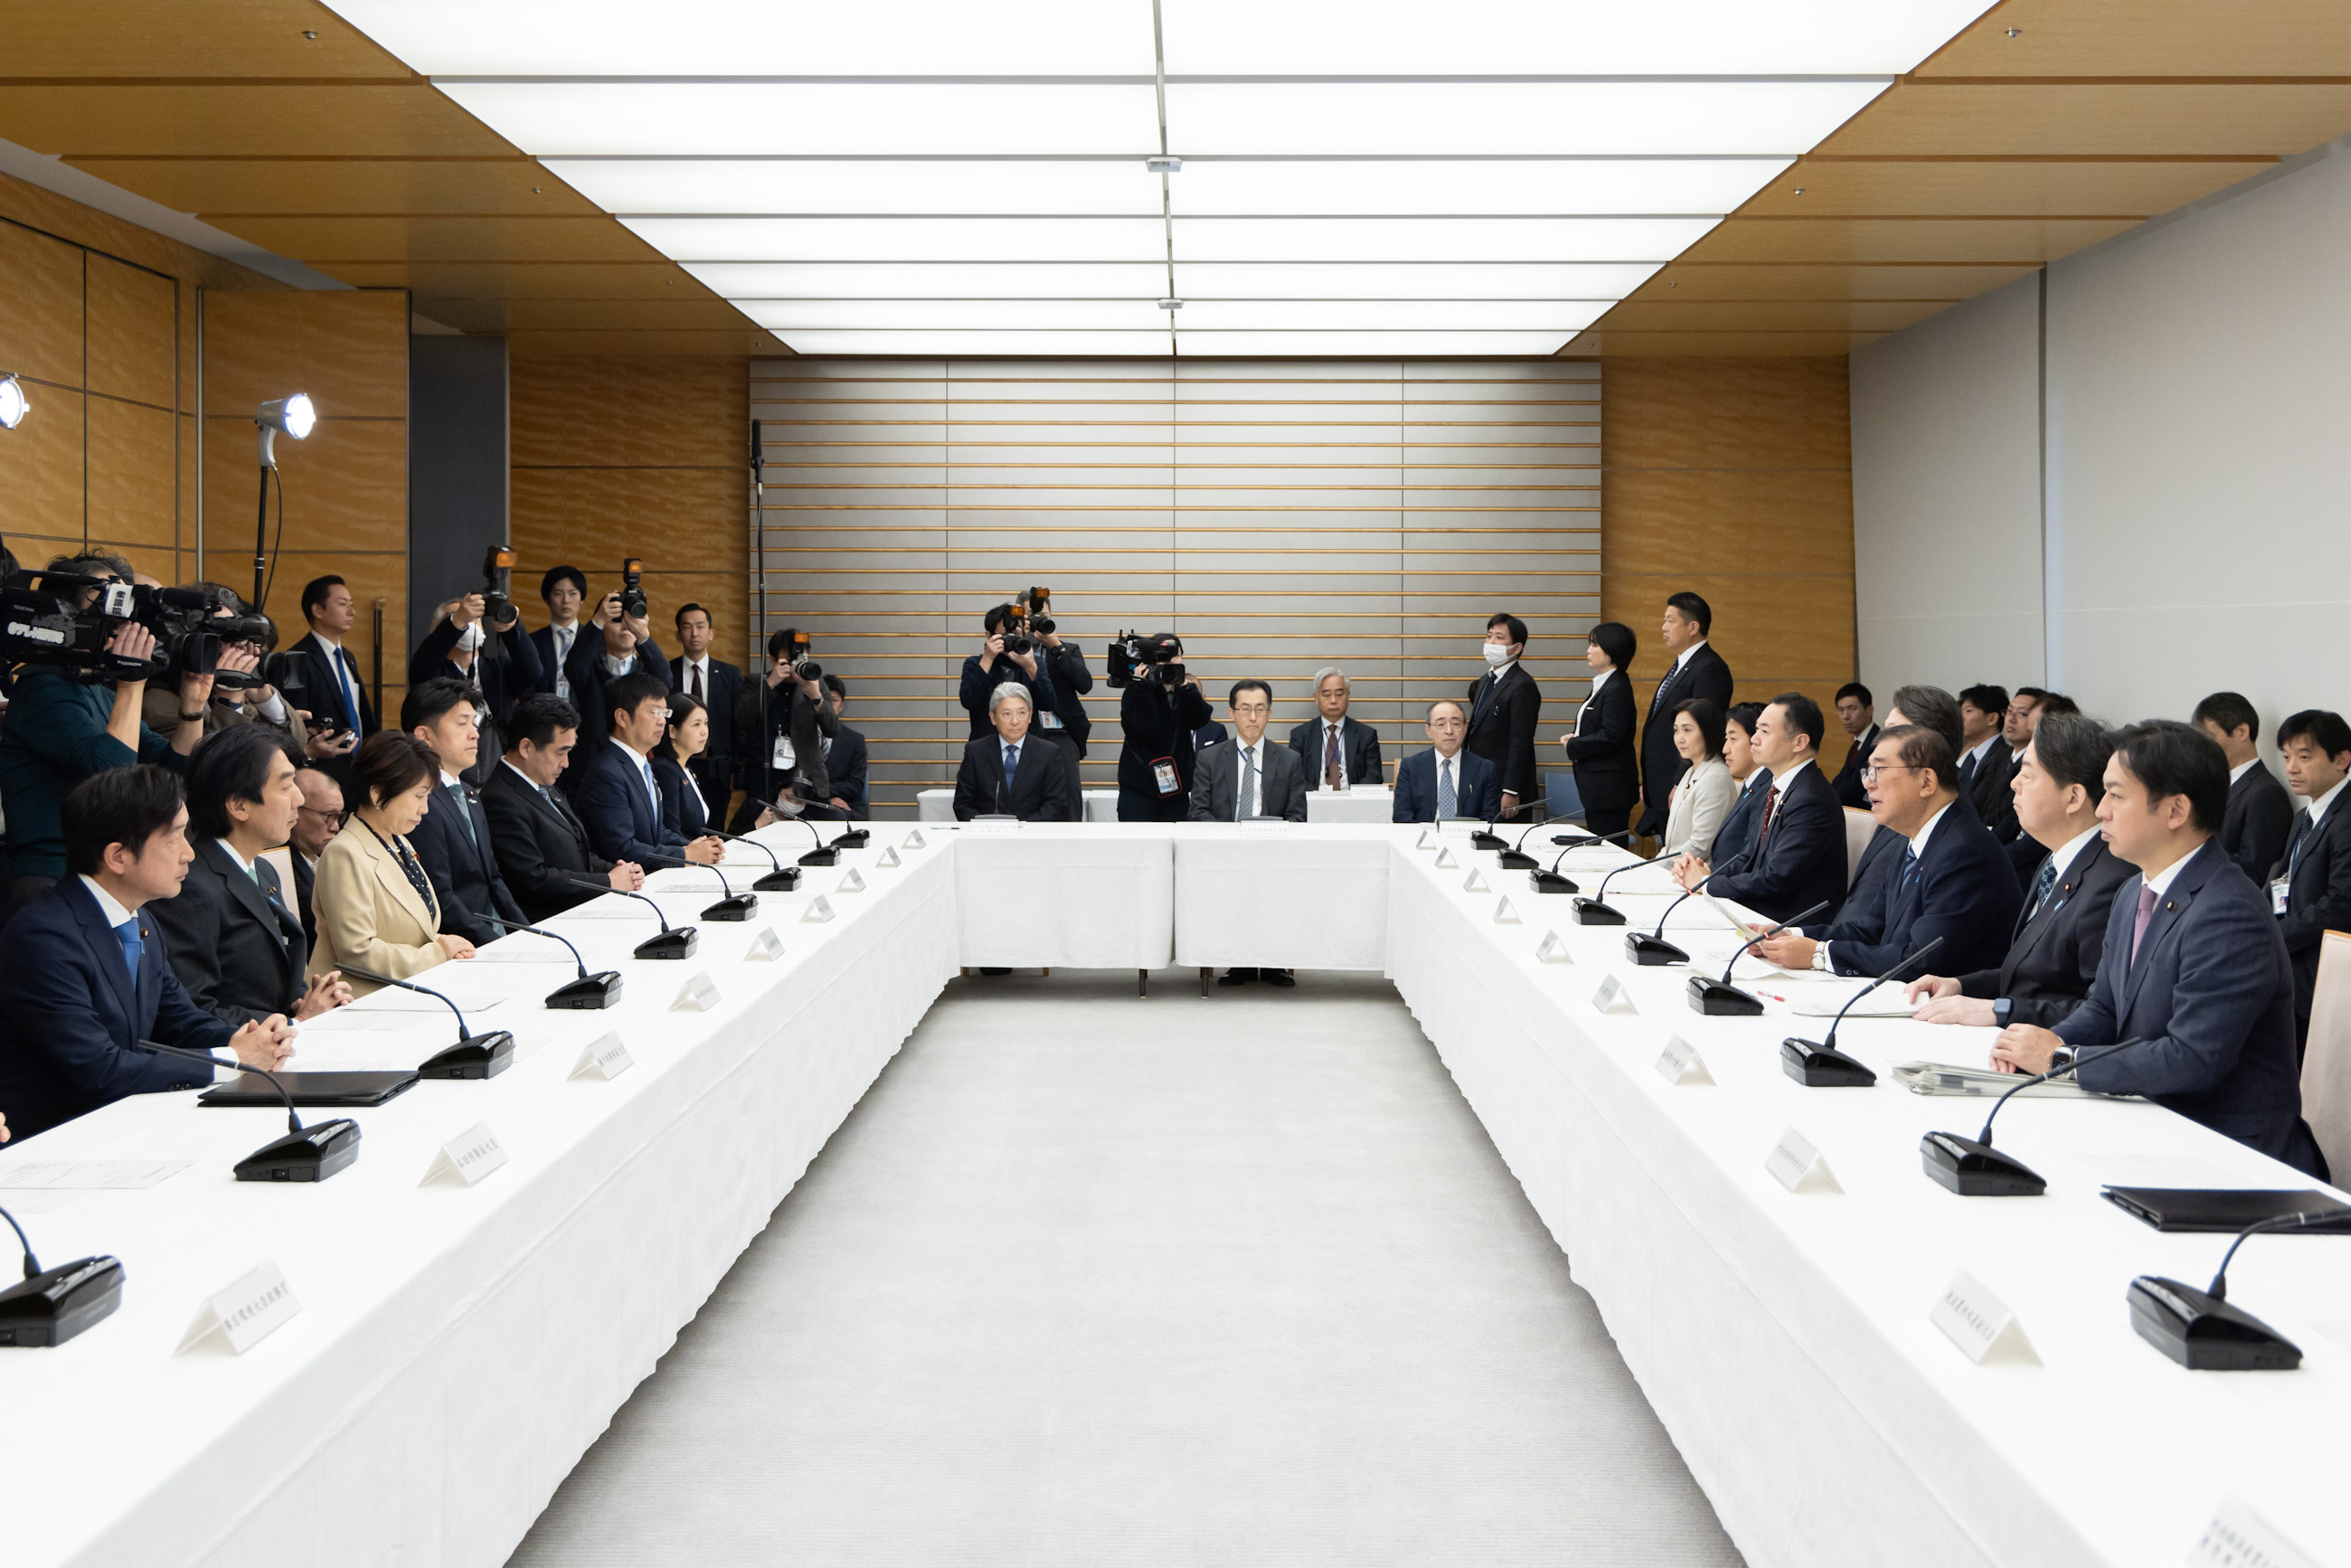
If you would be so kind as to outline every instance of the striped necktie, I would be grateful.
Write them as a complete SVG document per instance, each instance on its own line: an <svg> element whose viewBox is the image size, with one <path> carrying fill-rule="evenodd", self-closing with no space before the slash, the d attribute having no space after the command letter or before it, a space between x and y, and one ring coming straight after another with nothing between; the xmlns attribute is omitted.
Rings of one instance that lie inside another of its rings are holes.
<svg viewBox="0 0 2351 1568"><path fill-rule="evenodd" d="M1438 768L1437 800L1437 817L1440 821L1448 820L1456 814L1457 794L1453 772L1454 759L1450 758L1440 758Z"/></svg>

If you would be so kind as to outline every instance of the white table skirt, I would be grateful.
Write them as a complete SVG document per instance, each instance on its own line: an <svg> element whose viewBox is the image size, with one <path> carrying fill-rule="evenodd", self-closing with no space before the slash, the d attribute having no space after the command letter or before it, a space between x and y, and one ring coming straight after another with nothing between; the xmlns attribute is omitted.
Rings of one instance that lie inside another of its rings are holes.
<svg viewBox="0 0 2351 1568"><path fill-rule="evenodd" d="M1393 821L1394 797L1392 789L1379 786L1359 786L1343 791L1312 790L1308 795L1308 822L1318 824L1331 822L1387 825Z"/></svg>
<svg viewBox="0 0 2351 1568"><path fill-rule="evenodd" d="M955 789L951 788L935 788L917 791L918 821L950 822L956 820L953 806ZM1082 789L1085 820L1090 822L1117 822L1117 789Z"/></svg>
<svg viewBox="0 0 2351 1568"><path fill-rule="evenodd" d="M1007 829L989 827L930 830L955 838L959 962L967 966L1152 969L1173 960L1174 858L1165 825L1025 824Z"/></svg>
<svg viewBox="0 0 2351 1568"><path fill-rule="evenodd" d="M1386 827L1189 823L1175 826L1176 961L1182 966L1299 967L1384 972L1386 961L1387 892L1391 841L1400 830Z"/></svg>

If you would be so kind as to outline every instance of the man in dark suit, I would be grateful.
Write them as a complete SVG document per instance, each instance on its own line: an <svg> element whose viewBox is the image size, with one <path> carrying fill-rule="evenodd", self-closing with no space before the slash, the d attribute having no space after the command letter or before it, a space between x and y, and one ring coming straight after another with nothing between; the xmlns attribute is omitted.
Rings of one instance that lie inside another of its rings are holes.
<svg viewBox="0 0 2351 1568"><path fill-rule="evenodd" d="M535 924L601 895L565 879L569 875L601 878L617 891L642 891L644 873L636 862L615 862L595 853L569 800L555 787L575 753L579 716L565 700L541 692L519 700L512 722L511 745L480 794L502 877L528 921Z"/></svg>
<svg viewBox="0 0 2351 1568"><path fill-rule="evenodd" d="M708 744L688 765L716 821L724 821L738 777L735 716L744 684L740 668L710 654L716 633L710 612L697 602L681 605L674 618L682 652L670 666L670 686L704 703L710 718Z"/></svg>
<svg viewBox="0 0 2351 1568"><path fill-rule="evenodd" d="M1771 782L1754 787L1766 791L1752 842L1717 867L1693 854L1683 854L1673 871L1674 882L1686 889L1704 882L1712 896L1736 902L1776 923L1825 902L1823 918L1833 919L1846 897L1847 868L1843 809L1817 764L1817 745L1825 727L1822 710L1811 697L1791 690L1774 698L1758 716L1751 745L1758 764L1771 772Z"/></svg>
<svg viewBox="0 0 2351 1568"><path fill-rule="evenodd" d="M550 568L542 577L541 596L549 610L550 624L528 633L538 656L541 671L540 690L561 696L576 706L583 695L571 691L569 673L571 655L582 643L595 641L580 617L587 604L588 580L578 567L566 564Z"/></svg>
<svg viewBox="0 0 2351 1568"><path fill-rule="evenodd" d="M559 673L542 673L541 688L565 693L581 716L580 750L591 757L600 755L609 732L610 691L618 681L631 675L645 675L656 681L664 692L672 687L670 664L651 636L647 617L625 615L618 590L604 594L588 622L544 629L549 647L569 638L569 651ZM569 577L551 584L556 594L568 602L572 582ZM585 774L566 774L575 789L585 780ZM576 575L576 569L557 569Z"/></svg>
<svg viewBox="0 0 2351 1568"><path fill-rule="evenodd" d="M1672 791L1688 764L1677 751L1672 736L1675 707L1683 700L1708 698L1727 713L1730 709L1733 677L1726 663L1710 646L1711 607L1696 592L1681 591L1668 597L1660 625L1662 642L1674 660L1653 694L1641 737L1641 782L1645 808L1636 829L1646 836L1661 831L1667 821Z"/></svg>
<svg viewBox="0 0 2351 1568"><path fill-rule="evenodd" d="M1726 716L1724 757L1740 790L1718 831L1711 850L1698 857L1711 865L1725 865L1751 844L1760 823L1762 806L1769 800L1771 772L1756 759L1753 750L1753 735L1764 705L1758 703L1736 704Z"/></svg>
<svg viewBox="0 0 2351 1568"><path fill-rule="evenodd" d="M2323 936L2327 930L2351 930L2351 806L2345 803L2344 781L2351 775L2351 727L2337 713L2313 709L2293 714L2279 726L2278 741L2288 786L2308 804L2294 816L2285 848L2266 878L2266 892L2294 967L2297 1051L2305 1048Z"/></svg>
<svg viewBox="0 0 2351 1568"><path fill-rule="evenodd" d="M1186 818L1193 821L1228 821L1253 820L1305 821L1307 787L1303 764L1290 748L1266 744L1263 737L1271 714L1270 685L1251 677L1235 683L1228 695L1228 714L1234 738L1206 749L1197 759Z"/></svg>
<svg viewBox="0 0 2351 1568"><path fill-rule="evenodd" d="M54 886L27 904L5 928L8 961L0 967L0 1098L16 1142L134 1093L201 1087L212 1082L213 1071L189 1061L135 1049L141 1039L203 1051L227 1051L246 1063L274 1070L291 1054L292 1032L281 1016L235 1028L194 1006L168 962L162 934L144 906L176 894L193 857L178 779L159 767L139 764L97 773L69 790L59 809L68 871Z"/></svg>
<svg viewBox="0 0 2351 1568"><path fill-rule="evenodd" d="M1955 966L1938 965L1938 972L1910 983L1910 999L1928 998L1913 1016L1921 1022L2002 1027L2017 1022L2053 1027L2082 1004L2099 968L2111 905L2116 890L2137 871L2107 850L2096 817L2112 743L2102 725L2078 715L2053 715L2041 722L2023 750L2014 797L2022 830L2046 850L2027 891L2006 955L1998 966L1961 974Z"/></svg>
<svg viewBox="0 0 2351 1568"><path fill-rule="evenodd" d="M770 633L768 647L769 664L757 680L747 680L736 712L736 728L744 747L739 775L747 793L730 831L747 833L756 822L765 800L830 800L830 765L824 740L837 737L839 722L819 674L807 674L796 662L808 646L796 628L783 627Z"/></svg>
<svg viewBox="0 0 2351 1568"><path fill-rule="evenodd" d="M342 577L329 574L306 583L299 604L310 629L308 634L270 658L270 681L289 706L308 714L312 726L337 725L336 740L348 742L338 754L316 759L340 784L348 781L350 755L378 727L378 719L356 659L345 644L357 621L356 600Z"/></svg>
<svg viewBox="0 0 2351 1568"><path fill-rule="evenodd" d="M871 815L867 798L870 763L866 737L845 725L846 685L841 677L828 672L821 679L838 727L834 736L820 737L820 744L826 764L831 803L854 820L865 820ZM1062 733L1071 737L1080 758L1083 756L1083 743L1074 732L1065 728Z"/></svg>
<svg viewBox="0 0 2351 1568"><path fill-rule="evenodd" d="M1489 671L1468 689L1470 706L1467 749L1495 766L1501 784L1500 815L1514 816L1521 802L1541 800L1542 789L1533 750L1541 699L1540 690L1520 664L1529 634L1523 622L1512 614L1496 613L1488 622L1483 651Z"/></svg>
<svg viewBox="0 0 2351 1568"><path fill-rule="evenodd" d="M2112 852L2139 869L2115 895L2098 971L2085 1002L2052 1030L2014 1023L1995 1038L1992 1064L2026 1074L2047 1071L2059 1051L2083 1054L2076 1078L2085 1090L2145 1097L2323 1180L2325 1161L2302 1115L2294 1030L2294 984L2292 959L2261 890L2237 873L2213 838L2226 810L2227 764L2216 743L2187 724L2156 719L2116 731L2098 816ZM2097 1058L2090 1050L2127 1040L2139 1042Z"/></svg>
<svg viewBox="0 0 2351 1568"><path fill-rule="evenodd" d="M282 892L276 869L263 855L289 842L303 799L298 778L300 749L281 731L246 724L225 729L200 744L191 761L186 794L194 858L177 895L155 900L145 910L164 937L171 965L193 1005L235 1028L277 1014L301 1021L350 1001L352 992L335 972L308 979L308 941Z"/></svg>
<svg viewBox="0 0 2351 1568"><path fill-rule="evenodd" d="M1093 688L1093 680L1081 648L1053 632L1040 630L1034 632L1044 649L1052 695L1046 711L1039 716L1040 728L1046 734L1059 736L1073 745L1081 760L1086 756L1092 723L1081 698Z"/></svg>
<svg viewBox="0 0 2351 1568"><path fill-rule="evenodd" d="M479 742L475 688L463 682L442 676L410 689L402 704L402 728L432 747L440 763L441 774L424 817L407 836L431 882L441 911L441 930L485 946L502 934L484 917L517 925L526 917L500 875L488 820L476 793L461 777L475 766Z"/></svg>
<svg viewBox="0 0 2351 1568"><path fill-rule="evenodd" d="M296 902L307 943L317 946L313 901L317 863L328 842L339 833L343 824L345 805L340 787L330 774L316 764L300 768L296 779L302 797L288 847L295 876Z"/></svg>
<svg viewBox="0 0 2351 1568"><path fill-rule="evenodd" d="M1868 687L1855 680L1839 688L1834 697L1836 715L1849 739L1848 752L1833 782L1842 806L1854 810L1868 810L1868 799L1860 777L1881 730L1874 714L1874 698Z"/></svg>
<svg viewBox="0 0 2351 1568"><path fill-rule="evenodd" d="M606 692L608 739L589 751L581 765L583 779L573 791L573 803L594 852L608 861L666 866L681 859L702 864L717 864L724 857L724 841L709 835L690 841L664 826L660 791L649 759L667 727L667 685L650 674L639 672L615 679Z"/></svg>
<svg viewBox="0 0 2351 1568"><path fill-rule="evenodd" d="M2011 753L2003 735L2009 703L2007 691L1999 685L1980 685L1966 687L1958 696L1962 732L1959 767L1959 788L1979 818L2003 844L2013 838L2011 816L2008 789L2012 772Z"/></svg>
<svg viewBox="0 0 2351 1568"><path fill-rule="evenodd" d="M1378 735L1372 727L1347 716L1351 692L1347 675L1337 667L1325 667L1316 673L1314 692L1317 717L1292 728L1288 742L1301 760L1311 790L1379 786L1385 784Z"/></svg>
<svg viewBox="0 0 2351 1568"><path fill-rule="evenodd" d="M1931 956L1966 973L1999 960L2022 900L2013 873L1998 845L1952 809L1958 799L1957 768L1942 737L1920 726L1886 729L1873 750L1865 779L1877 821L1907 840L1906 852L1873 905L1848 899L1837 919L1771 936L1760 945L1762 955L1785 968L1815 969L1847 976L1878 976L1929 941L1942 941Z"/></svg>
<svg viewBox="0 0 2351 1568"><path fill-rule="evenodd" d="M1463 747L1468 721L1463 703L1447 697L1431 705L1424 728L1433 748L1406 758L1399 764L1391 818L1395 822L1433 822L1458 817L1491 821L1499 813L1499 776L1491 764Z"/></svg>
<svg viewBox="0 0 2351 1568"><path fill-rule="evenodd" d="M2220 744L2230 765L2231 781L2227 810L2220 836L2223 851L2258 884L2265 883L2272 868L2283 854L2296 812L2291 796L2259 757L2258 714L2248 699L2233 691L2210 695L2195 707L2190 722Z"/></svg>
<svg viewBox="0 0 2351 1568"><path fill-rule="evenodd" d="M454 678L474 686L481 694L485 732L491 743L482 748L484 763L465 775L476 786L485 780L503 744L499 737L517 699L541 687L543 674L537 644L520 625L518 616L509 606L507 622L497 625L489 621L486 595L477 591L450 602L415 650L409 663L408 684L412 688L434 678Z"/></svg>
<svg viewBox="0 0 2351 1568"><path fill-rule="evenodd" d="M953 810L961 821L983 815L1010 815L1024 821L1071 821L1083 820L1074 748L1031 730L1035 709L1028 690L1017 683L1002 682L989 687L988 713L993 727L988 734L967 741L956 782Z"/></svg>

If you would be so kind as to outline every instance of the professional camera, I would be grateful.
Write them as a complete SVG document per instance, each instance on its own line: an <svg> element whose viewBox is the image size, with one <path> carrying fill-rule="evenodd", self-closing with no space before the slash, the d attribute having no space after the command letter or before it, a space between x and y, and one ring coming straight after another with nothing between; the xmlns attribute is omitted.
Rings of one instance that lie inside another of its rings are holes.
<svg viewBox="0 0 2351 1568"><path fill-rule="evenodd" d="M265 647L275 641L275 628L265 616L241 614L242 604L229 590L151 587L72 573L19 570L0 586L0 661L59 669L77 682L166 679L186 674L214 674L223 689L239 689L259 683L261 677L216 671L219 653L226 643L251 642ZM109 651L107 644L125 622L145 626L156 638L152 657L131 660Z"/></svg>
<svg viewBox="0 0 2351 1568"><path fill-rule="evenodd" d="M1058 629L1051 616L1049 588L1033 586L1015 596L1010 606L1026 623L1029 631L1040 637L1054 633Z"/></svg>
<svg viewBox="0 0 2351 1568"><path fill-rule="evenodd" d="M1179 664L1183 656L1180 642L1173 632L1148 635L1124 631L1107 647L1107 684L1114 688L1136 685L1157 686L1172 692L1183 685L1186 674Z"/></svg>
<svg viewBox="0 0 2351 1568"><path fill-rule="evenodd" d="M511 572L517 561L517 552L507 546L496 546L487 550L484 565L486 617L491 625L502 630L513 626L517 618L510 591Z"/></svg>
<svg viewBox="0 0 2351 1568"><path fill-rule="evenodd" d="M625 618L644 618L648 612L648 601L642 589L643 562L641 559L631 558L624 560L622 568L622 588L620 595L622 612Z"/></svg>
<svg viewBox="0 0 2351 1568"><path fill-rule="evenodd" d="M778 631L770 637L769 651L772 657L785 658L794 676L803 680L822 680L823 668L810 656L811 640L808 632L788 628Z"/></svg>

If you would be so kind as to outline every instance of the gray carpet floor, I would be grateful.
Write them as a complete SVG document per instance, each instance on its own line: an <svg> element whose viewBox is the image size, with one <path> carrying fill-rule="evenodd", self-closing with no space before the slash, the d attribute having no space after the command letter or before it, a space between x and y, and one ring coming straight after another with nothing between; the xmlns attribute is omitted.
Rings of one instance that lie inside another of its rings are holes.
<svg viewBox="0 0 2351 1568"><path fill-rule="evenodd" d="M541 1517L513 1564L1088 1565L1738 1564L1740 1559L1618 1355L1595 1311L1394 990L1376 977L1308 974L1287 994L1255 986L1198 998L1189 972L1167 972L1139 1002L1130 977L1068 974L957 980Z"/></svg>

